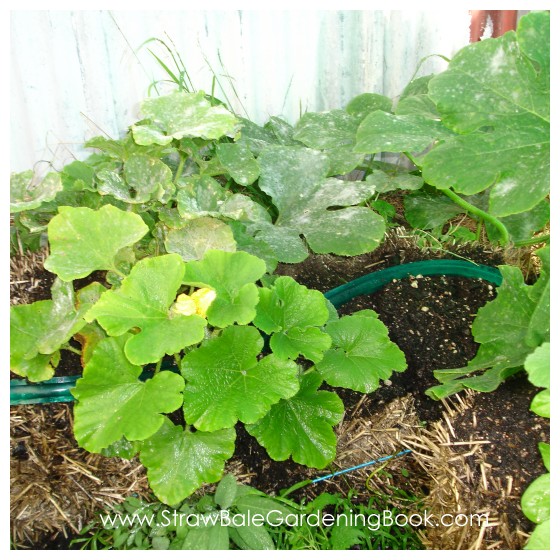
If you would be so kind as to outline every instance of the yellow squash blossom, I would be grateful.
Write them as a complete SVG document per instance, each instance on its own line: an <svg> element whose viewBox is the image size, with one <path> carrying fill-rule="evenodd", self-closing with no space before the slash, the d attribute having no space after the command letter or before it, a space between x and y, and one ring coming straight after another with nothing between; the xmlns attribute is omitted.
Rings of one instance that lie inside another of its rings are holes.
<svg viewBox="0 0 560 560"><path fill-rule="evenodd" d="M207 288L202 288L197 290L190 295L184 294L180 294L171 309L175 313L185 315L193 315L195 314L205 318L209 307L216 297L216 293L214 290Z"/></svg>

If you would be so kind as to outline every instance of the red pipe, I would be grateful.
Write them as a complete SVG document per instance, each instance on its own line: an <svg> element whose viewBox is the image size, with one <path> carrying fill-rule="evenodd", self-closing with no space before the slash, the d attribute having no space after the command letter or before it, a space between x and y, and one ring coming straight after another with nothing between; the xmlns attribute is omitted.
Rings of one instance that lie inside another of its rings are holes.
<svg viewBox="0 0 560 560"><path fill-rule="evenodd" d="M515 30L517 25L517 10L471 10L470 42L475 42L480 41L489 19L492 25L492 37L498 37L511 30Z"/></svg>

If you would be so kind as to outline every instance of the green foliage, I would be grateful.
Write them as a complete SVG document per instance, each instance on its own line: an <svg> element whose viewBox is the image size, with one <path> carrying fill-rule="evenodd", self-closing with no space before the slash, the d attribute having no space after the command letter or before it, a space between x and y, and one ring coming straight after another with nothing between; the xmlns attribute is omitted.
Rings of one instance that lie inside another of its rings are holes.
<svg viewBox="0 0 560 560"><path fill-rule="evenodd" d="M48 235L51 252L45 263L45 268L58 275L62 280L67 281L85 277L95 270L117 270L115 259L120 250L137 242L148 232L148 228L142 219L137 215L120 210L111 205L107 205L98 210L86 208L59 207L57 215L49 222Z"/></svg>
<svg viewBox="0 0 560 560"><path fill-rule="evenodd" d="M387 329L373 310L364 310L341 318L327 324L326 331L331 337L333 341L332 348L326 351L324 358L316 367L327 383L334 386L343 387L365 393L373 392L379 385L380 380L385 380L389 378L393 371L404 371L406 367L405 357L401 350L389 339Z"/></svg>
<svg viewBox="0 0 560 560"><path fill-rule="evenodd" d="M372 186L362 182L351 182L327 177L329 172L329 161L327 156L314 149L291 147L267 147L259 156L261 171L260 188L269 195L279 212L278 218L273 226L262 224L257 237L263 239L271 245L281 262L299 262L307 258L307 250L299 236L303 233L311 249L317 253L332 253L351 256L370 251L378 246L384 234L385 226L383 219L372 211L362 206L355 206L370 198L374 190Z"/></svg>
<svg viewBox="0 0 560 560"><path fill-rule="evenodd" d="M542 262L542 269L538 281L532 285L525 284L521 270L515 267L504 265L499 267L503 277L503 282L497 290L497 297L480 309L472 325L473 338L480 344L477 354L466 367L447 370L438 370L433 373L442 384L428 390L427 394L433 398L442 398L453 394L465 388L488 392L497 388L506 378L523 369L526 359L542 344L550 340L550 323L549 248L536 251ZM470 375L481 370L482 375Z"/></svg>
<svg viewBox="0 0 560 560"><path fill-rule="evenodd" d="M274 405L266 416L253 425L247 427L248 432L255 437L266 449L272 459L279 461L287 459L291 456L295 462L317 468L323 468L335 458L337 438L331 428L342 420L344 409L342 401L335 393L317 390L323 381L318 373L308 373L302 377L300 389L297 394Z"/></svg>
<svg viewBox="0 0 560 560"><path fill-rule="evenodd" d="M525 515L537 525L525 547L526 550L550 550L550 473L545 473L533 481L527 488L523 494L521 500L521 507ZM550 446L545 443L540 443L539 447L546 469L550 471Z"/></svg>
<svg viewBox="0 0 560 560"><path fill-rule="evenodd" d="M38 208L45 202L49 202L55 198L57 193L62 190L62 185L59 174L53 172L49 173L40 181L36 180L32 171L28 171L20 173L12 173L10 177L10 212L15 213Z"/></svg>
<svg viewBox="0 0 560 560"><path fill-rule="evenodd" d="M130 496L123 503L100 515L99 519L83 529L80 537L70 543L83 549L141 550L344 550L355 548L374 550L412 550L421 548L420 539L411 527L394 524L376 527L374 519L382 519L384 510L394 516L400 511L395 506L376 497L370 498L367 504L357 503L352 492L347 495L324 493L309 502L298 503L288 498L267 495L251 487L238 483L232 475L224 476L213 493L208 492L170 507L158 501L146 502ZM413 505L415 498L396 488L401 504ZM348 524L343 521L354 514L358 523ZM343 522L335 524L328 521L339 515ZM322 519L328 520L323 524L317 521ZM366 519L372 520L369 526Z"/></svg>
<svg viewBox="0 0 560 560"><path fill-rule="evenodd" d="M187 381L184 410L186 420L198 429L210 431L234 426L238 420L247 423L253 423L263 417L273 404L296 393L298 388L297 375L297 368L294 362L270 354L259 361L256 356L262 351L264 341L256 328L248 326L230 326L223 331L219 337L210 339L188 354L182 362L182 371Z"/></svg>
<svg viewBox="0 0 560 560"><path fill-rule="evenodd" d="M508 32L504 36L471 44L461 50L451 59L448 69L440 74L416 79L403 92L393 114L390 107L380 107L366 115L357 130L354 151L360 153L403 152L419 167L424 181L449 196L448 189L452 189L452 194L469 196L481 193L485 197L473 203L475 208L459 205L488 224L490 236L497 238L495 229L499 217L503 228L515 241L527 240L547 223L543 201L549 193L549 128L550 114L549 12L531 12L521 19L517 32ZM409 198L410 204L423 203L422 198ZM528 219L526 214L538 207L539 211ZM500 239L507 241L502 231ZM416 219L411 208L412 221Z"/></svg>
<svg viewBox="0 0 560 560"><path fill-rule="evenodd" d="M169 371L160 372L144 383L138 379L143 368L132 364L127 360L124 350L130 338L128 334L118 338L114 337L107 338L99 342L85 368L83 376L72 391L78 402L76 406L74 428L76 439L81 446L90 451L97 452L120 440L123 435L130 441L143 440L154 434L163 423L164 418L160 413L173 412L181 405L184 382L179 376Z"/></svg>
<svg viewBox="0 0 560 560"><path fill-rule="evenodd" d="M270 341L270 346L273 352L278 356L285 359L295 359L301 355L310 361L317 362L323 358L323 352L331 346L330 336L317 328L323 326L327 322L329 315L325 299L320 292L308 289L289 277L279 277L275 282L273 288L259 288L259 302L254 323L258 328L268 334L272 334Z"/></svg>

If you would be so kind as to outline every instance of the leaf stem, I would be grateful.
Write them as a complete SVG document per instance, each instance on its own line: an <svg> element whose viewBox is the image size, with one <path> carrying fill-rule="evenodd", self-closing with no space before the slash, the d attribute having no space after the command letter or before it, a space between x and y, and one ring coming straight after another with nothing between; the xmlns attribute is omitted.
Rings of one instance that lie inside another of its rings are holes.
<svg viewBox="0 0 560 560"><path fill-rule="evenodd" d="M184 153L180 153L180 160L174 177L174 181L172 182L177 182L177 180L181 177L183 170L187 157Z"/></svg>
<svg viewBox="0 0 560 560"><path fill-rule="evenodd" d="M79 350L73 347L69 344L64 344L66 345L61 346L61 349L67 350L81 356L82 354L83 353Z"/></svg>
<svg viewBox="0 0 560 560"><path fill-rule="evenodd" d="M179 353L175 353L174 356L175 362L180 371L181 369L181 358Z"/></svg>
<svg viewBox="0 0 560 560"><path fill-rule="evenodd" d="M499 232L501 240L503 245L507 245L509 242L509 235L507 230L503 223L493 216L471 204L466 201L448 188L439 188L439 190L449 197L456 204L472 214L494 225Z"/></svg>
<svg viewBox="0 0 560 560"><path fill-rule="evenodd" d="M550 236L548 233L547 235L543 235L538 237L524 240L520 241L514 243L514 247L519 247L535 245L549 242L550 240Z"/></svg>
<svg viewBox="0 0 560 560"><path fill-rule="evenodd" d="M160 358L156 365L154 374L156 374L160 372L163 360L163 358Z"/></svg>

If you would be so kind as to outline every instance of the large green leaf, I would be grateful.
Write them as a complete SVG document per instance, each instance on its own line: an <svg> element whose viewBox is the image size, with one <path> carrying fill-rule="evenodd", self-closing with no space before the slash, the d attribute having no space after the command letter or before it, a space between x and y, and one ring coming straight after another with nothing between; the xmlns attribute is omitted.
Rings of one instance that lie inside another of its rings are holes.
<svg viewBox="0 0 560 560"><path fill-rule="evenodd" d="M549 301L548 248L538 252L543 264L541 275L534 285L525 285L521 270L515 267L503 265L499 267L503 278L502 284L497 290L497 297L479 310L472 326L473 337L480 345L476 355L465 367L452 369L436 370L433 374L443 385L428 390L427 394L437 399L448 396L466 387L481 391L492 391L509 376L522 369L527 358L536 348L549 339ZM483 370L482 375L472 376L470 374Z"/></svg>
<svg viewBox="0 0 560 560"><path fill-rule="evenodd" d="M111 205L106 205L96 211L86 208L59 207L59 214L50 221L48 228L48 235L50 246L50 254L44 265L46 269L58 275L62 280L69 281L87 276L95 270L115 270L115 257L122 248L132 245L143 237L148 232L148 228L140 216L120 210Z"/></svg>
<svg viewBox="0 0 560 560"><path fill-rule="evenodd" d="M110 336L119 336L134 328L139 328L140 332L131 337L126 343L125 354L132 363L138 365L155 362L166 354L172 355L193 344L200 342L204 335L205 320L195 315L187 316L169 310L183 281L184 263L179 255L171 254L144 259L135 265L128 276L123 280L120 289L104 293L94 307L88 311L86 318L89 321L97 320Z"/></svg>
<svg viewBox="0 0 560 560"><path fill-rule="evenodd" d="M173 412L181 406L184 381L180 375L169 371L161 371L145 382L138 380L143 368L131 364L127 359L124 352L125 345L130 339L130 334L117 338L107 338L98 343L84 371L83 376L71 391L78 402L75 408L74 432L79 445L92 452L98 452L124 437L132 441L146 439L155 433L164 421L163 413Z"/></svg>
<svg viewBox="0 0 560 560"><path fill-rule="evenodd" d="M549 62L549 15L543 12L526 15L517 33L511 32L499 38L471 44L460 51L450 62L448 70L433 78L429 84L430 97L435 101L443 123L460 134L432 150L422 161L424 178L429 183L442 188L453 187L458 193L471 194L490 188L490 212L499 217L526 211L537 205L549 192L549 115L550 93L548 66Z"/></svg>
<svg viewBox="0 0 560 560"><path fill-rule="evenodd" d="M321 376L316 373L308 373L301 378L301 388L297 394L274 405L266 416L253 425L247 426L247 430L264 446L272 459L278 461L286 460L291 456L295 462L316 468L323 468L335 458L337 440L332 428L341 421L344 413L344 404L335 393L326 391L317 391L322 381Z"/></svg>
<svg viewBox="0 0 560 560"><path fill-rule="evenodd" d="M301 262L307 254L299 235L304 234L310 247L317 253L332 253L351 256L370 251L377 247L384 234L385 225L382 217L363 206L352 206L361 203L371 197L374 191L373 187L363 182L342 181L334 178L326 179L329 168L329 158L317 151L298 147L272 146L262 151L259 160L261 168L260 189L270 195L279 213L274 227L262 227L259 236L269 243L274 250L278 249L277 258L284 262Z"/></svg>
<svg viewBox="0 0 560 560"><path fill-rule="evenodd" d="M141 113L153 123L146 125L136 125L131 128L135 140L139 145L160 144L165 144L173 138L178 139L186 137L192 138L217 139L227 135L232 136L236 133L237 118L222 105L214 106L207 100L204 92L190 93L179 91L163 96L146 99L141 106Z"/></svg>
<svg viewBox="0 0 560 560"><path fill-rule="evenodd" d="M81 302L76 302L72 284L63 282L57 278L52 287L52 300L37 301L31 304L10 307L10 367L12 371L20 375L28 377L32 381L41 381L51 378L54 373L52 361L56 361L58 356L57 351L86 324L83 316L94 303L84 298ZM100 284L94 284L92 290Z"/></svg>
<svg viewBox="0 0 560 560"><path fill-rule="evenodd" d="M233 455L235 443L235 430L231 428L212 433L194 432L173 424L169 419L165 419L159 431L143 443L140 455L141 462L146 466L151 487L160 501L171 505L179 503L205 483L217 482L222 476L225 461Z"/></svg>
<svg viewBox="0 0 560 560"><path fill-rule="evenodd" d="M159 159L138 154L132 156L125 162L124 169L124 174L127 182L134 190L134 203L147 202L152 198L152 194L172 188L172 176L171 169Z"/></svg>
<svg viewBox="0 0 560 560"><path fill-rule="evenodd" d="M403 371L407 368L404 355L397 345L390 341L387 329L374 312L368 311L353 314L328 323L325 331L332 337L333 347L325 353L324 359L315 366L327 383L333 386L342 387L365 393L371 392L378 388L381 379L385 380L389 378L393 371Z"/></svg>
<svg viewBox="0 0 560 560"><path fill-rule="evenodd" d="M246 186L251 184L256 181L260 173L258 164L247 145L238 143L232 144L221 143L216 148L216 153L221 163L237 184Z"/></svg>
<svg viewBox="0 0 560 560"><path fill-rule="evenodd" d="M357 154L352 151L359 122L358 118L343 110L335 110L316 114L312 112L304 114L295 126L293 138L310 148L324 150L330 161L329 175L345 174L356 168L363 160L363 154Z"/></svg>
<svg viewBox="0 0 560 560"><path fill-rule="evenodd" d="M231 252L235 252L236 248L236 243L231 228L223 222L217 219L210 217L202 217L188 221L184 227L179 229L171 229L166 232L165 241L165 246L167 251L179 254L185 261L198 260L203 258L206 252L210 249L214 249Z"/></svg>
<svg viewBox="0 0 560 560"><path fill-rule="evenodd" d="M220 513L216 511L205 514L200 514L200 526L190 527L186 537L179 548L182 550L230 550L230 541L229 530L227 526L221 525L219 519ZM217 523L211 517L218 517ZM206 525L203 524L207 520Z"/></svg>
<svg viewBox="0 0 560 560"><path fill-rule="evenodd" d="M327 322L329 314L325 298L322 293L316 290L311 290L299 284L292 278L284 276L277 279L272 289L266 288L259 288L259 303L257 307L257 315L254 320L254 325L266 333L271 334L270 347L277 356L283 359L296 359L300 354L309 360L316 362L322 359L324 351L330 347L331 341L329 336L318 328Z"/></svg>
<svg viewBox="0 0 560 560"><path fill-rule="evenodd" d="M367 116L358 128L354 152L365 153L396 152L421 152L436 140L445 139L455 135L438 120L422 115L395 115L379 111L375 111Z"/></svg>
<svg viewBox="0 0 560 560"><path fill-rule="evenodd" d="M255 282L262 277L266 270L265 262L250 254L240 251L233 253L211 249L207 251L203 259L199 261L192 261L185 264L184 283L193 286L210 288L216 291L216 298L208 310L208 323L221 328L235 323L246 324L252 321L256 314L256 306L258 302L258 289Z"/></svg>
<svg viewBox="0 0 560 560"><path fill-rule="evenodd" d="M63 187L59 173L53 172L49 173L40 181L36 181L33 170L19 173L12 173L10 177L10 213L16 213L37 208L45 202L53 200Z"/></svg>
<svg viewBox="0 0 560 560"><path fill-rule="evenodd" d="M247 423L255 422L266 414L272 405L282 398L288 398L295 394L299 387L297 377L297 367L294 362L280 359L272 354L258 361L256 356L261 352L264 342L257 329L246 326L231 326L224 330L219 337L205 341L201 346L186 355L182 363L182 372L187 381L184 398L184 414L187 422L202 430L213 431L234 426L238 420Z"/></svg>

